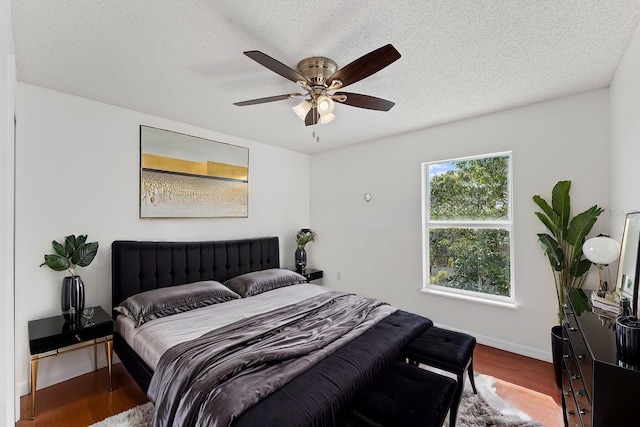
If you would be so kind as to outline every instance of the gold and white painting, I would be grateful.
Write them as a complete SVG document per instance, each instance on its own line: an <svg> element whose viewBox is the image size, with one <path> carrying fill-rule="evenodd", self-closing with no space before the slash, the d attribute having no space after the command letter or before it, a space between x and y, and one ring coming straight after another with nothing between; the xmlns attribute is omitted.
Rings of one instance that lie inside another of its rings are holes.
<svg viewBox="0 0 640 427"><path fill-rule="evenodd" d="M141 125L140 130L140 218L233 217L248 217L248 148Z"/></svg>

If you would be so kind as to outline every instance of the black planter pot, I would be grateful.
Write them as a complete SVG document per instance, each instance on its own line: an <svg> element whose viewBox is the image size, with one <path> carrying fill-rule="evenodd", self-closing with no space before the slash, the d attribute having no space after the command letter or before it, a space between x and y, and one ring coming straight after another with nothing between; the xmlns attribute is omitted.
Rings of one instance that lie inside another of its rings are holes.
<svg viewBox="0 0 640 427"><path fill-rule="evenodd" d="M306 269L307 259L306 252L304 248L297 248L295 252L295 260L296 270L300 271L304 271Z"/></svg>
<svg viewBox="0 0 640 427"><path fill-rule="evenodd" d="M61 294L61 308L65 320L69 322L78 322L82 319L82 315L85 304L84 284L80 276L68 276L63 279Z"/></svg>
<svg viewBox="0 0 640 427"><path fill-rule="evenodd" d="M551 328L551 333L552 355L554 370L555 379L557 387L561 389L562 387L562 377L563 349L563 345L562 326L557 325Z"/></svg>

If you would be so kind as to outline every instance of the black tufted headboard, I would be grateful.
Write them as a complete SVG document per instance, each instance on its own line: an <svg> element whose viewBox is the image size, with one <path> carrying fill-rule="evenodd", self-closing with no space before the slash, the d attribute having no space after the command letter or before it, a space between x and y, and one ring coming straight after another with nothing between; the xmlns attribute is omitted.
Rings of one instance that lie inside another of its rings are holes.
<svg viewBox="0 0 640 427"><path fill-rule="evenodd" d="M272 268L279 268L279 242L277 236L239 240L188 242L120 241L113 241L112 246L112 305L116 305L132 295L153 289L206 280L215 280L221 282L244 273Z"/></svg>

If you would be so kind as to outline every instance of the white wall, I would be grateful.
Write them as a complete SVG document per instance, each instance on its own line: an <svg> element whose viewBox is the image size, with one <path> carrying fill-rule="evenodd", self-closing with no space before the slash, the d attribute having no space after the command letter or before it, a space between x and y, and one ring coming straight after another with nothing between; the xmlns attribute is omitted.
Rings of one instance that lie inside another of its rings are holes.
<svg viewBox="0 0 640 427"><path fill-rule="evenodd" d="M0 345L3 349L0 353L0 425L11 425L15 422L14 397L14 355L12 350L14 346L14 285L13 256L14 232L13 228L14 208L14 127L13 121L14 103L14 92L16 82L10 4L9 0L1 0L0 5L0 201L0 263Z"/></svg>
<svg viewBox="0 0 640 427"><path fill-rule="evenodd" d="M549 199L553 184L562 179L572 180L572 206L574 215L596 203L605 208L609 208L608 89L602 89L569 97L510 110L332 151L311 155L311 226L318 234L318 240L310 245L315 266L323 268L325 273L324 284L332 288L360 293L386 300L402 309L424 315L441 325L472 333L483 343L545 360L550 360L550 327L557 323L556 295L548 262L537 242L536 234L545 230L534 214L536 207L532 200L534 193ZM422 293L421 236L421 162L432 161L512 150L514 201L514 263L517 310L509 309ZM606 215L597 222L595 231L608 231L609 221ZM370 203L365 202L363 195L369 191L373 197Z"/></svg>
<svg viewBox="0 0 640 427"><path fill-rule="evenodd" d="M60 239L69 234L88 234L89 240L101 243L98 256L90 266L78 270L86 286L86 305L100 305L109 312L111 307L111 277L110 244L115 239L166 240L217 240L275 235L280 237L282 266L293 264L295 232L309 223L309 155L303 154L88 100L20 83L17 88L16 185L16 380L20 394L26 394L29 369L27 321L60 314L60 291L63 273L39 267L45 253L51 252L51 240ZM249 148L249 217L237 219L139 219L139 124L171 130ZM80 351L40 362L38 389L91 370L92 355L91 351Z"/></svg>
<svg viewBox="0 0 640 427"><path fill-rule="evenodd" d="M640 211L640 193L637 186L640 181L640 36L640 25L633 36L611 84L610 89L610 116L611 184L611 204L614 215L614 227L612 231L612 237L620 239L624 224L624 215L631 211Z"/></svg>

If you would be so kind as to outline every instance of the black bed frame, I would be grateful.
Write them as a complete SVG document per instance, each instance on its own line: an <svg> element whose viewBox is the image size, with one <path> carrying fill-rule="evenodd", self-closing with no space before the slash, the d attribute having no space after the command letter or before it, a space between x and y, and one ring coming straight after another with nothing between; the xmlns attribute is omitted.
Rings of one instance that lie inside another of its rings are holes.
<svg viewBox="0 0 640 427"><path fill-rule="evenodd" d="M205 280L215 280L221 283L233 277L250 272L280 267L278 237L263 237L240 240L187 242L127 241L113 241L112 246L112 306L116 305L132 295L159 288L185 284ZM149 386L153 372L116 331L114 334L114 349L127 370L145 393ZM114 320L118 313L113 311Z"/></svg>

